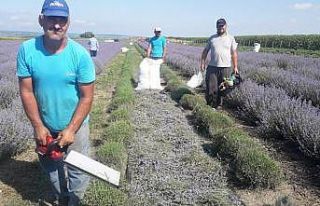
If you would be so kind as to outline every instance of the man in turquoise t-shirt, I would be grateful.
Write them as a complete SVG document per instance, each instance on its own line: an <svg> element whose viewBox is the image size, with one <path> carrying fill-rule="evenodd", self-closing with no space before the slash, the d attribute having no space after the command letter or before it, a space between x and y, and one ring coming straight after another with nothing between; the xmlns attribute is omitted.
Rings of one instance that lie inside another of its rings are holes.
<svg viewBox="0 0 320 206"><path fill-rule="evenodd" d="M148 65L146 69L147 69L146 74L146 82L144 86L150 89L163 90L163 87L161 86L160 75L160 68L162 63L165 62L166 58L166 38L163 36L161 36L161 28L157 26L154 30L155 37L154 35L149 41L149 44L147 50ZM136 90L140 90L141 88L140 83L136 89Z"/></svg>
<svg viewBox="0 0 320 206"><path fill-rule="evenodd" d="M95 73L94 65L88 52L79 44L67 37L67 31L70 23L69 12L69 8L64 0L45 0L38 20L40 25L43 29L44 35L35 38L22 43L19 50L17 58L17 75L19 79L20 93L22 101L26 114L31 122L35 132L35 138L37 146L47 146L46 137L50 136L58 140L58 145L62 148L66 148L66 152L70 152L71 148L85 155L89 155L89 138L88 115L92 105L94 89ZM41 166L49 177L54 190L54 196L57 200L51 200L63 205L79 205L80 201L89 182L89 177L77 169L67 166L67 177L65 177L64 165L62 160L55 161L48 156L43 156L39 155L39 159Z"/></svg>
<svg viewBox="0 0 320 206"><path fill-rule="evenodd" d="M156 27L154 30L154 34L156 35L149 40L149 45L147 51L147 56L148 58L157 59L161 59L164 61L165 61L166 55L166 38L163 36L161 36L161 29L160 27Z"/></svg>

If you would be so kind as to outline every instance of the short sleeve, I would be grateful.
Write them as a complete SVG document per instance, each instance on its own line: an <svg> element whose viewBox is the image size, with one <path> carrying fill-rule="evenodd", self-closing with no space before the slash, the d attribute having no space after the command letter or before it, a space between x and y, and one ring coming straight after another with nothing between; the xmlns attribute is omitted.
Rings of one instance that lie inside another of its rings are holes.
<svg viewBox="0 0 320 206"><path fill-rule="evenodd" d="M236 42L234 37L232 37L232 38L231 42L232 40L231 45L231 51L236 51L237 47L238 44Z"/></svg>
<svg viewBox="0 0 320 206"><path fill-rule="evenodd" d="M207 43L205 47L205 49L209 51L211 48L211 38L212 40L211 36L207 41Z"/></svg>
<svg viewBox="0 0 320 206"><path fill-rule="evenodd" d="M87 51L83 51L85 52L81 55L79 62L77 75L78 79L77 77L79 83L90 83L94 81L95 81L95 68L92 59Z"/></svg>
<svg viewBox="0 0 320 206"><path fill-rule="evenodd" d="M166 39L164 36L162 40L163 42L163 47L166 47L167 44Z"/></svg>
<svg viewBox="0 0 320 206"><path fill-rule="evenodd" d="M25 50L23 44L19 47L19 48L17 56L17 68L16 75L19 77L29 77L31 76L31 72L26 61Z"/></svg>

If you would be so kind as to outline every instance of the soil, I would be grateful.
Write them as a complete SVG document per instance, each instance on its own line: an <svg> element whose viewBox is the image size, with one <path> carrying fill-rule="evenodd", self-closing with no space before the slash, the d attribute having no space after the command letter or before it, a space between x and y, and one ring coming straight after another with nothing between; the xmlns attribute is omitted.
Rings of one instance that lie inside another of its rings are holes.
<svg viewBox="0 0 320 206"><path fill-rule="evenodd" d="M44 198L49 194L50 188L49 188L46 180L41 172L41 170L36 153L34 151L34 145L30 144L27 150L21 154L15 156L10 159L2 161L0 164L0 205L38 205L39 201Z"/></svg>

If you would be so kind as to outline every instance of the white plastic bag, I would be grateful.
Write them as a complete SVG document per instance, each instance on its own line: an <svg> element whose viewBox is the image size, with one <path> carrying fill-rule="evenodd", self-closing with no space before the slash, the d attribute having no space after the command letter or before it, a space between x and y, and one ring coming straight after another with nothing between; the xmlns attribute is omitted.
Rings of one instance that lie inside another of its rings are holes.
<svg viewBox="0 0 320 206"><path fill-rule="evenodd" d="M161 86L160 77L160 67L163 62L163 60L161 59L155 60L148 58L144 58L140 64L140 69L138 87L134 90L153 89L161 90L164 88Z"/></svg>
<svg viewBox="0 0 320 206"><path fill-rule="evenodd" d="M122 47L121 50L122 53L125 53L129 51L129 49L125 47Z"/></svg>
<svg viewBox="0 0 320 206"><path fill-rule="evenodd" d="M194 74L191 78L187 83L187 87L188 86L191 88L195 88L201 86L204 80L204 76L203 72L198 71L198 73Z"/></svg>

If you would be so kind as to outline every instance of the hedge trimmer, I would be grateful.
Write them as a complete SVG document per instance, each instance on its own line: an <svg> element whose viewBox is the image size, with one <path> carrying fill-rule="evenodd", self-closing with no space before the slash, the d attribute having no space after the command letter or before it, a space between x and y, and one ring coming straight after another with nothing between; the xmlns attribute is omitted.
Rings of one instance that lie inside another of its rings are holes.
<svg viewBox="0 0 320 206"><path fill-rule="evenodd" d="M57 140L50 136L46 137L47 145L38 145L36 149L37 153L42 156L46 156L52 160L57 161L62 161L83 171L93 176L97 177L114 185L118 186L120 181L120 172L115 170L80 153L73 150L67 153L67 147L60 148Z"/></svg>

